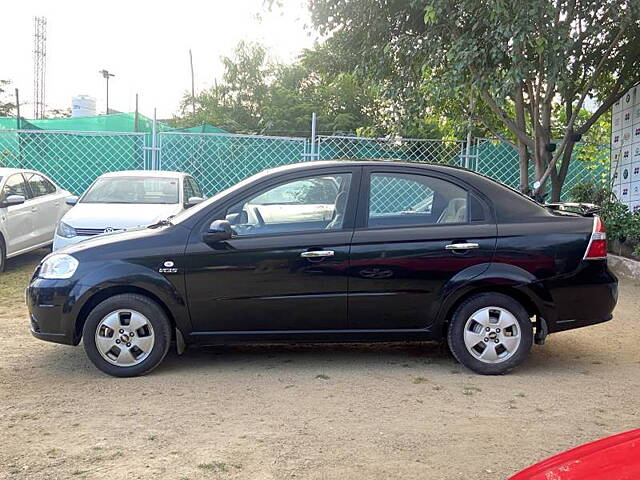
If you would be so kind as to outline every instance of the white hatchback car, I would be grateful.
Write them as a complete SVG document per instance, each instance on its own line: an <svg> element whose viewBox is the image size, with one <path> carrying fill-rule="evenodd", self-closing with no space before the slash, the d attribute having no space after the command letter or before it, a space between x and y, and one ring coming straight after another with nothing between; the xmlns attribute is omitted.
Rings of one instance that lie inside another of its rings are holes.
<svg viewBox="0 0 640 480"><path fill-rule="evenodd" d="M186 173L166 171L121 171L103 174L94 181L80 198L74 196L66 199L67 203L74 206L60 221L54 237L53 249L57 250L99 234L121 231L138 227L144 227L170 217L204 200L199 186L195 179Z"/></svg>
<svg viewBox="0 0 640 480"><path fill-rule="evenodd" d="M69 192L60 188L43 174L32 170L5 168L0 168L0 272L4 270L6 258L10 258L38 248L44 247L52 243L57 223L70 208L65 202L65 197L70 196Z"/></svg>

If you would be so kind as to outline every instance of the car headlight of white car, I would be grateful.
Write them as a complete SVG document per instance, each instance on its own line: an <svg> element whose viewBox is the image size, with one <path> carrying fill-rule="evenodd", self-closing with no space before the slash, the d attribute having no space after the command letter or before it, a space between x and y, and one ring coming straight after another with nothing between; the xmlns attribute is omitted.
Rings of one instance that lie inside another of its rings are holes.
<svg viewBox="0 0 640 480"><path fill-rule="evenodd" d="M38 277L45 279L69 279L75 272L79 263L73 256L66 254L53 254L47 257L46 257L41 266Z"/></svg>
<svg viewBox="0 0 640 480"><path fill-rule="evenodd" d="M72 227L68 225L63 222L59 222L58 226L57 231L56 233L60 236L66 238L72 238L76 236L77 235L76 230Z"/></svg>

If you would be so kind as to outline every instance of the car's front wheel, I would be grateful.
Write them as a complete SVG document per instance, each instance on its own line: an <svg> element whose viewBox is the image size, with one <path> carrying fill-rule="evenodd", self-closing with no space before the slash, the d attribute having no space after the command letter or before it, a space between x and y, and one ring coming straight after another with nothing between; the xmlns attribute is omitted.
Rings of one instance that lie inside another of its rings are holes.
<svg viewBox="0 0 640 480"><path fill-rule="evenodd" d="M448 331L448 343L453 354L458 361L474 372L487 375L497 375L506 373L521 363L526 357L532 345L533 339L532 323L526 311L521 304L509 296L498 293L482 293L470 297L457 308L451 320Z"/></svg>
<svg viewBox="0 0 640 480"><path fill-rule="evenodd" d="M89 313L83 329L83 342L86 353L95 366L107 374L120 377L127 377L143 375L157 367L167 354L171 339L171 325L164 311L156 302L142 295L130 294L120 294L102 301Z"/></svg>

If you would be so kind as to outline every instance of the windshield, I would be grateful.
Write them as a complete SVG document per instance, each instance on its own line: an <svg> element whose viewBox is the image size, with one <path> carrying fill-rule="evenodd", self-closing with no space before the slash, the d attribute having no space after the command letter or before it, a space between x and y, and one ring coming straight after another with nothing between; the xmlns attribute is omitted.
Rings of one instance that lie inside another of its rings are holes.
<svg viewBox="0 0 640 480"><path fill-rule="evenodd" d="M81 199L79 203L158 204L177 204L179 200L179 180L175 178L153 177L104 177L96 180Z"/></svg>

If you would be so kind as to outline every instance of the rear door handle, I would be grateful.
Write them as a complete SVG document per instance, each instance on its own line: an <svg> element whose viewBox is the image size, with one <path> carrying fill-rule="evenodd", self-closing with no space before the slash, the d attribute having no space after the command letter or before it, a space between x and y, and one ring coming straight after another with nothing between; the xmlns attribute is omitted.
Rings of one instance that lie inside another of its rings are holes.
<svg viewBox="0 0 640 480"><path fill-rule="evenodd" d="M32 212L36 212L37 211L37 207L32 207L31 210Z"/></svg>
<svg viewBox="0 0 640 480"><path fill-rule="evenodd" d="M480 248L478 243L455 243L453 244L449 244L445 246L446 251L447 250L463 250L476 249Z"/></svg>
<svg viewBox="0 0 640 480"><path fill-rule="evenodd" d="M305 258L316 258L329 257L334 256L335 252L331 250L312 250L314 251L309 251L303 252L299 255L302 257Z"/></svg>

